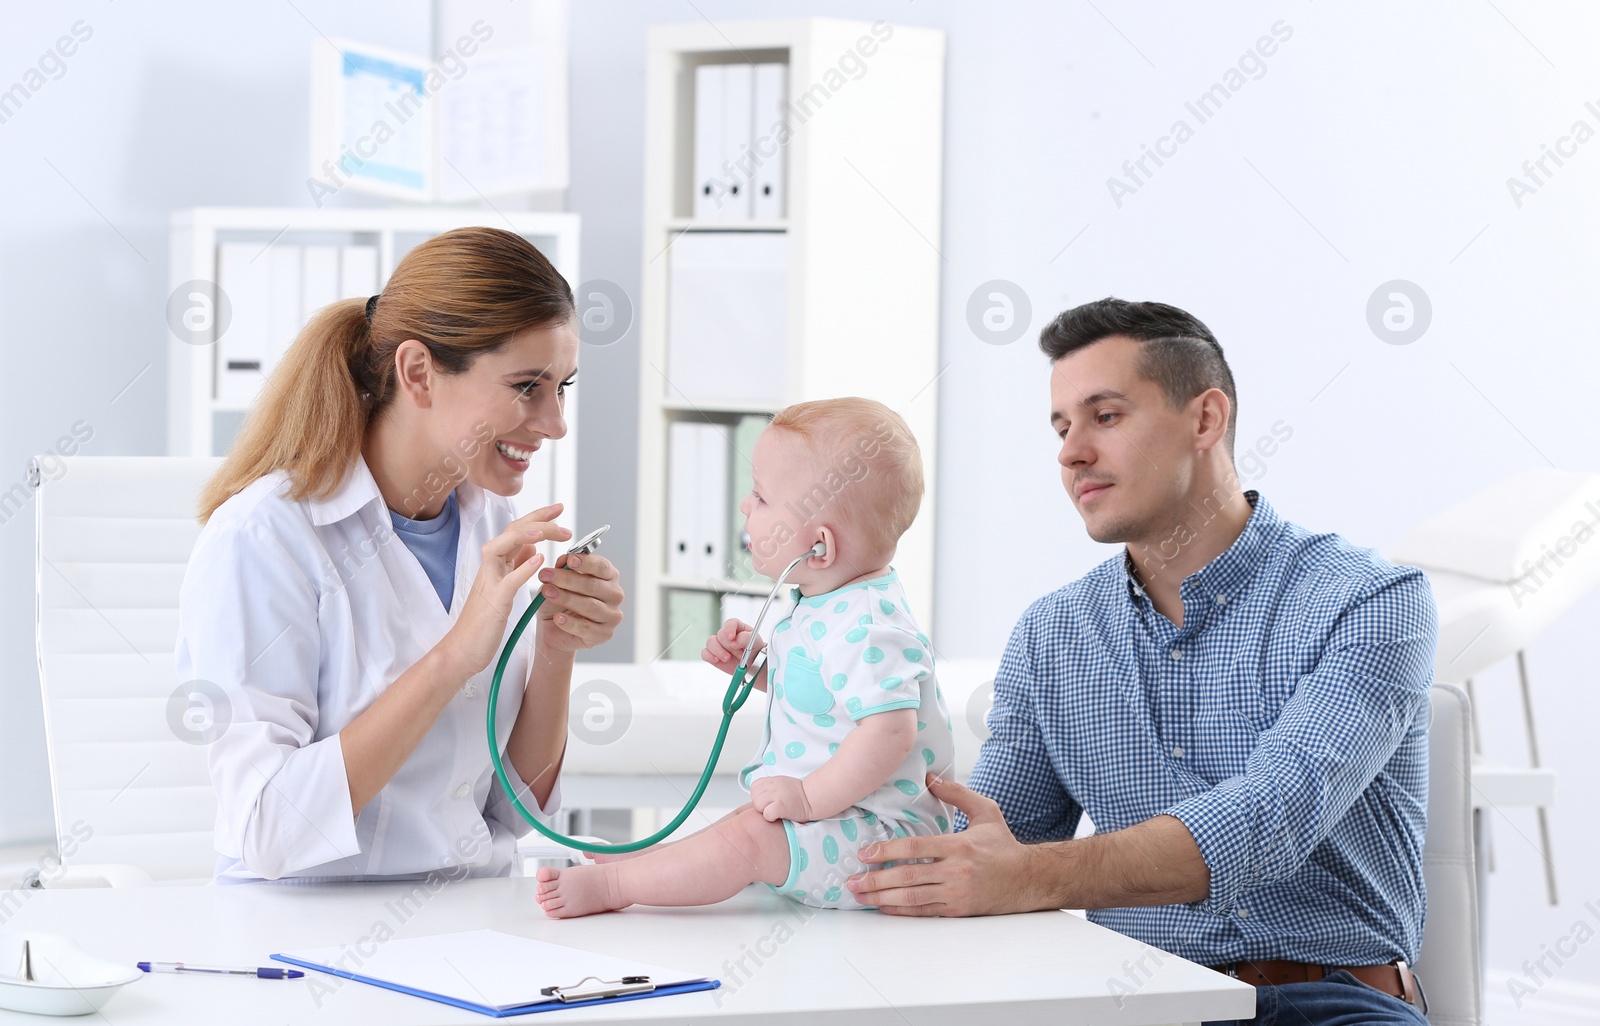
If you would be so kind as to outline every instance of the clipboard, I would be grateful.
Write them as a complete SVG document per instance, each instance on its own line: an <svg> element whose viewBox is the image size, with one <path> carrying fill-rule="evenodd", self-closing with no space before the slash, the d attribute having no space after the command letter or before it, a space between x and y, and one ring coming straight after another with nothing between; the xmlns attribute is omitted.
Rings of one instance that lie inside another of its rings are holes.
<svg viewBox="0 0 1600 1026"><path fill-rule="evenodd" d="M718 980L653 965L488 930L389 940L385 943L298 950L270 955L277 961L468 1010L496 1018L711 990L721 986Z"/></svg>

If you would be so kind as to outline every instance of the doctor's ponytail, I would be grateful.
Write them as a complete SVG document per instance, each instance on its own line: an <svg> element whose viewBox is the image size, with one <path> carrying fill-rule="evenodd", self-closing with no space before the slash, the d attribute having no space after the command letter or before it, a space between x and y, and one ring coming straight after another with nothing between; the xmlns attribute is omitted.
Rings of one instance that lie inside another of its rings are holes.
<svg viewBox="0 0 1600 1026"><path fill-rule="evenodd" d="M202 491L198 513L202 524L224 502L264 475L283 468L292 480L289 498L325 497L335 491L357 459L370 423L398 394L395 350L408 338L423 342L441 373L462 374L478 356L498 350L521 331L571 319L575 304L570 286L538 250L520 235L494 228L464 228L442 234L417 245L400 262L374 303L366 297L340 300L317 312L285 353L257 399L223 465Z"/></svg>

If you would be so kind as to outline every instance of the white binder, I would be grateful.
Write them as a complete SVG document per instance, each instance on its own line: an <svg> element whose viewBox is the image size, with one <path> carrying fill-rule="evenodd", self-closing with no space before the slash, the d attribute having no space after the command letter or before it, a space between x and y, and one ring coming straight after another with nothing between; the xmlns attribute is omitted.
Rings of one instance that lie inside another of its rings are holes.
<svg viewBox="0 0 1600 1026"><path fill-rule="evenodd" d="M754 69L751 64L740 62L725 66L723 89L722 147L723 155L721 164L729 186L718 220L749 220L753 215L752 195L754 191L750 152L752 141L752 111L754 88Z"/></svg>
<svg viewBox="0 0 1600 1026"><path fill-rule="evenodd" d="M378 272L378 255L376 246L354 245L340 248L340 286L341 298L367 298L379 291Z"/></svg>
<svg viewBox="0 0 1600 1026"><path fill-rule="evenodd" d="M778 142L778 127L785 119L788 65L780 63L755 64L753 98L753 145L765 136L766 142L758 147L754 158L759 161L752 184L752 216L758 220L778 220L785 216L784 182L786 174L787 144ZM776 150L768 157L763 152Z"/></svg>
<svg viewBox="0 0 1600 1026"><path fill-rule="evenodd" d="M218 245L218 284L232 304L231 321L216 345L216 398L223 402L246 405L255 397L261 385L268 355L268 314L271 287L269 265L266 259L256 259L261 250L260 243L225 242Z"/></svg>
<svg viewBox="0 0 1600 1026"><path fill-rule="evenodd" d="M323 308L341 298L342 294L339 288L339 273L340 259L338 247L329 245L306 245L302 252L302 281L300 322L303 326Z"/></svg>
<svg viewBox="0 0 1600 1026"><path fill-rule="evenodd" d="M261 260L269 263L269 301L267 313L267 352L263 370L264 376L270 376L277 364L298 334L302 322L302 248L279 241L272 246Z"/></svg>
<svg viewBox="0 0 1600 1026"><path fill-rule="evenodd" d="M675 421L669 427L668 498L668 575L698 582L728 578L728 506L730 462L726 427L718 424Z"/></svg>
<svg viewBox="0 0 1600 1026"><path fill-rule="evenodd" d="M675 420L669 426L667 546L668 554L667 573L673 577L692 579L696 574L695 540L698 532L695 520L699 469L699 438L696 424Z"/></svg>
<svg viewBox="0 0 1600 1026"><path fill-rule="evenodd" d="M730 468L727 429L719 424L695 424L698 431L698 482L695 507L696 555L695 576L701 580L722 580L728 578L728 499Z"/></svg>
<svg viewBox="0 0 1600 1026"><path fill-rule="evenodd" d="M693 211L695 219L719 219L725 187L720 167L723 159L722 102L725 64L705 64L697 67L695 73L694 137L693 144L695 185Z"/></svg>

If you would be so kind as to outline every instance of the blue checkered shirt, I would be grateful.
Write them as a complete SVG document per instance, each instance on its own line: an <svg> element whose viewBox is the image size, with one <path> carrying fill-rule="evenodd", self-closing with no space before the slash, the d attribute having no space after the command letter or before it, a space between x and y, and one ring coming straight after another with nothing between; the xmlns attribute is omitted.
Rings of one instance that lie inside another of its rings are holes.
<svg viewBox="0 0 1600 1026"><path fill-rule="evenodd" d="M1182 628L1157 611L1130 572L1126 552L1030 606L1016 626L995 681L989 732L968 785L998 802L1015 837L1027 844L1071 838L1085 810L1099 833L1119 830L1164 813L1181 820L1193 836L1210 871L1209 896L1191 904L1090 910L1090 920L1200 964L1280 958L1327 965L1357 965L1416 959L1426 910L1422 863L1426 815L1427 730L1437 619L1431 588L1420 570L1397 567L1333 534L1314 534L1281 518L1256 492L1246 492L1254 510L1235 544L1181 584Z"/></svg>

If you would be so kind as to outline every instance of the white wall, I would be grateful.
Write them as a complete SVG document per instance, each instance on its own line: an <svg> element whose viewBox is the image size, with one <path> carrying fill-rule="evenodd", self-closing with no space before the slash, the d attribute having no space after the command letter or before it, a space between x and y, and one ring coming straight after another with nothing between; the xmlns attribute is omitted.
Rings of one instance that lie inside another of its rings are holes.
<svg viewBox="0 0 1600 1026"><path fill-rule="evenodd" d="M1222 12L1176 4L891 4L702 0L693 5L615 1L571 6L572 208L584 216L584 277L612 280L637 297L640 255L644 26L656 22L820 14L942 27L949 33L942 329L940 552L935 644L955 657L996 653L1025 604L1090 567L1109 551L1088 541L1056 478L1037 328L1061 308L1107 294L1171 301L1200 315L1224 343L1239 382L1241 447L1284 419L1295 431L1256 483L1287 517L1383 549L1418 519L1489 481L1538 464L1600 470L1600 419L1589 393L1600 369L1593 312L1600 138L1585 145L1518 209L1505 181L1582 118L1599 131L1598 16L1544 5L1230 4ZM96 34L0 131L0 492L22 479L24 461L84 419L94 427L91 454L155 454L163 449L166 217L170 208L202 204L304 205L308 26L417 52L427 48L427 4L109 5L76 13L11 1L0 34L0 88L17 79L80 16ZM1566 933L1600 889L1592 798L1600 787L1589 727L1594 669L1585 634L1600 617L1600 598L1590 598L1530 651L1546 759L1563 774L1554 830L1565 904L1545 908L1531 811L1496 816L1499 869L1493 881L1491 963L1509 973ZM32 508L0 527L0 844L50 834L32 643ZM615 523L605 553L631 567L636 371L632 336L583 354L582 506ZM1383 344L1366 327L1365 302L1379 283L1398 278L1419 283L1433 302L1433 326L1410 346ZM1034 307L1029 331L1008 346L984 344L966 324L969 295L992 278L1016 282ZM1294 34L1205 125L1184 110L1281 19ZM1195 136L1118 208L1105 182L1184 117ZM1480 683L1491 756L1521 761L1512 679L1506 670ZM1557 973L1561 986L1600 985L1600 945L1587 945ZM975 561L974 548L999 537L1018 540ZM632 647L626 634L605 651L619 659Z"/></svg>
<svg viewBox="0 0 1600 1026"><path fill-rule="evenodd" d="M50 450L82 420L93 435L80 451L94 455L155 455L165 453L167 246L168 211L196 205L310 206L307 178L310 42L314 33L349 35L410 52L426 52L431 31L426 3L378 6L353 2L224 5L195 2L62 6L6 0L0 18L0 90L8 89L81 19L91 34L65 62L65 73L47 82L0 126L0 496L23 480L28 457ZM34 514L32 499L0 524L0 779L0 845L49 837L54 831L47 784L33 635ZM360 203L340 195L332 203Z"/></svg>

